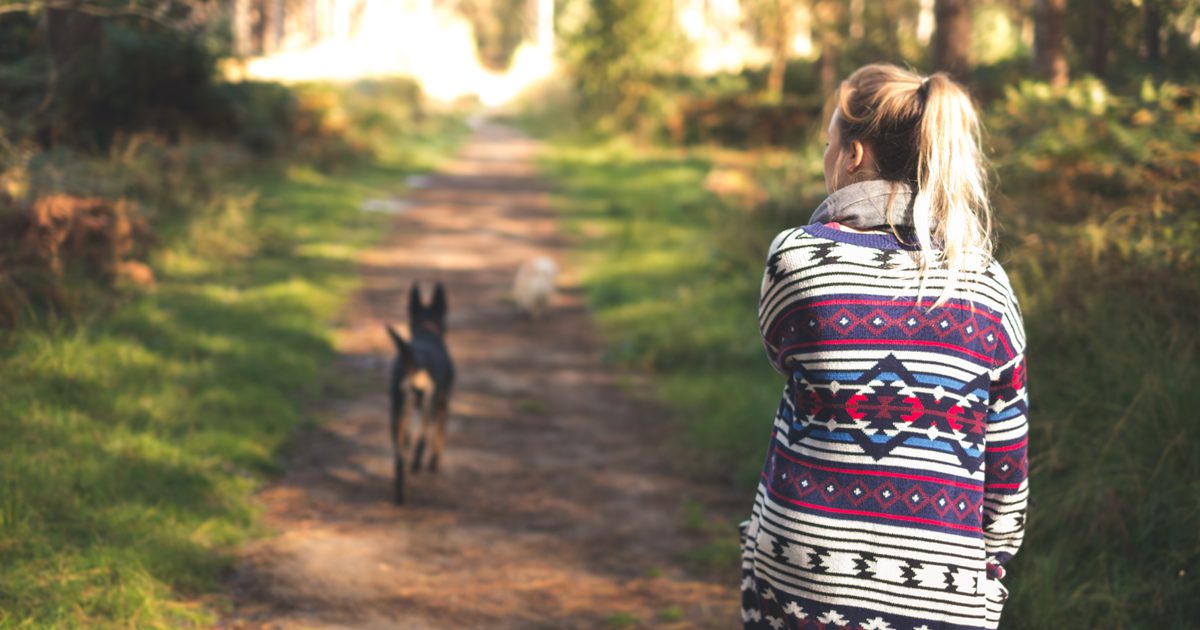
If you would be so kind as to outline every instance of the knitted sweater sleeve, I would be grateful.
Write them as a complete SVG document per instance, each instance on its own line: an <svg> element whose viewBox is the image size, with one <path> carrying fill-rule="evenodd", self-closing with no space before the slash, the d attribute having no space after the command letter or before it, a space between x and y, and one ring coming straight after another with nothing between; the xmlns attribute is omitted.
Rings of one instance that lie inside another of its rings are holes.
<svg viewBox="0 0 1200 630"><path fill-rule="evenodd" d="M1024 537L1028 492L1028 397L1026 385L1026 357L1024 329L1020 310L1010 288L1007 307L1002 322L1001 339L991 376L985 459L984 529L989 576L1000 578L1004 575L1003 564L1016 553Z"/></svg>
<svg viewBox="0 0 1200 630"><path fill-rule="evenodd" d="M779 373L786 376L788 372L784 365L784 358L781 353L783 345L781 335L782 329L777 322L787 304L788 292L797 266L801 264L799 252L785 246L788 241L798 230L790 229L777 234L769 247L761 285L758 314L762 344L772 367Z"/></svg>

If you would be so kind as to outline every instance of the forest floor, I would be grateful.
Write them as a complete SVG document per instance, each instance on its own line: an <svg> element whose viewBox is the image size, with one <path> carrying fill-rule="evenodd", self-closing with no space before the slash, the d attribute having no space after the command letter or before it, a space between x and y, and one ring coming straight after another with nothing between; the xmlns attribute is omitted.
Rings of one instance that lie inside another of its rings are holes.
<svg viewBox="0 0 1200 630"><path fill-rule="evenodd" d="M670 462L683 456L673 419L651 401L647 382L603 363L601 344L565 255L571 244L560 229L547 188L535 174L536 144L509 128L484 123L455 161L400 203L390 236L360 259L363 286L336 322L339 359L332 376L337 394L314 410L320 425L302 431L292 445L285 475L259 493L271 535L245 547L229 584L233 606L219 626L226 628L449 628L735 627L740 623L736 562L703 562L705 546L736 536L721 529L752 501ZM449 290L448 343L458 371L440 472L409 477L407 505L391 503L391 455L387 436L385 380L393 350L382 323L404 323L409 285L419 280L427 290L439 279ZM508 297L516 267L538 254L555 258L563 271L550 314L538 322L521 315Z"/></svg>

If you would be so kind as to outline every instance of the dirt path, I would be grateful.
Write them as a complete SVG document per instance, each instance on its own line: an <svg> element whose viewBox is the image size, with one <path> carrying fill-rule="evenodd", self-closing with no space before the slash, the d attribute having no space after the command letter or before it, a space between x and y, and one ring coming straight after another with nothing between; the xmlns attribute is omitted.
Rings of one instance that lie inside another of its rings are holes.
<svg viewBox="0 0 1200 630"><path fill-rule="evenodd" d="M662 445L670 439L671 426L663 413L635 395L637 386L601 363L598 341L568 268L560 279L565 286L548 320L529 322L506 299L515 268L530 256L547 253L563 265L564 241L533 169L534 144L503 127L483 125L457 161L411 197L413 205L397 218L390 238L361 262L365 285L339 323L341 398L326 404L324 425L300 437L284 478L261 493L275 536L247 547L231 586L236 609L221 625L236 628L448 628L737 627L738 619L736 568L697 574L679 559L700 542L680 512L685 496L730 510L749 507L749 501L671 471ZM410 478L408 504L400 509L389 502L391 477L386 425L385 366L392 350L380 322L403 322L407 289L413 280L445 282L449 292L449 341L459 372L441 473Z"/></svg>

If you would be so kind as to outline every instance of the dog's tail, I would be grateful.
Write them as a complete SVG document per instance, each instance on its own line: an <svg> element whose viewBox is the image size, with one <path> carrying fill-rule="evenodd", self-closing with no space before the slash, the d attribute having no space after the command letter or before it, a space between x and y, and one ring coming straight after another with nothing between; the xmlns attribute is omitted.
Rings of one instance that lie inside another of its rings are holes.
<svg viewBox="0 0 1200 630"><path fill-rule="evenodd" d="M400 349L406 347L407 343L392 326L391 324L385 324L386 329L397 348Z"/></svg>
<svg viewBox="0 0 1200 630"><path fill-rule="evenodd" d="M405 364L411 363L412 355L410 346L390 324L385 324L386 329L394 344L399 355Z"/></svg>

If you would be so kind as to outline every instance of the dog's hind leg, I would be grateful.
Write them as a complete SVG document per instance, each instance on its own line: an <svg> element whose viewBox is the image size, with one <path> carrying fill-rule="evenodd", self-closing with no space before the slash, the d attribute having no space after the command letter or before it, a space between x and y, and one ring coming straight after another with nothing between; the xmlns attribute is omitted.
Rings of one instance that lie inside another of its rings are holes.
<svg viewBox="0 0 1200 630"><path fill-rule="evenodd" d="M434 423L435 421L435 434L432 453L430 461L430 468L431 472L437 472L440 458L444 447L446 426L448 413L448 394L440 392L435 401Z"/></svg>
<svg viewBox="0 0 1200 630"><path fill-rule="evenodd" d="M408 446L407 414L405 390L405 382L412 360L412 352L410 347L391 325L385 325L386 329L397 350L397 356L392 365L389 387L390 400L389 423L394 462L394 502L399 505L404 503L405 470L404 455Z"/></svg>
<svg viewBox="0 0 1200 630"><path fill-rule="evenodd" d="M405 396L402 389L398 384L394 384L392 390L390 416L390 430L394 461L394 500L397 505L404 504L405 467L404 456L407 448L408 434L406 423Z"/></svg>
<svg viewBox="0 0 1200 630"><path fill-rule="evenodd" d="M415 422L419 425L418 435L411 468L413 474L418 473L422 465L426 448L428 441L427 437L430 418L427 412L428 402L427 398L428 392L424 390L414 390L414 402Z"/></svg>
<svg viewBox="0 0 1200 630"><path fill-rule="evenodd" d="M418 439L414 455L412 466L412 471L414 474L419 472L421 466L422 460L426 446L426 438L423 433Z"/></svg>

